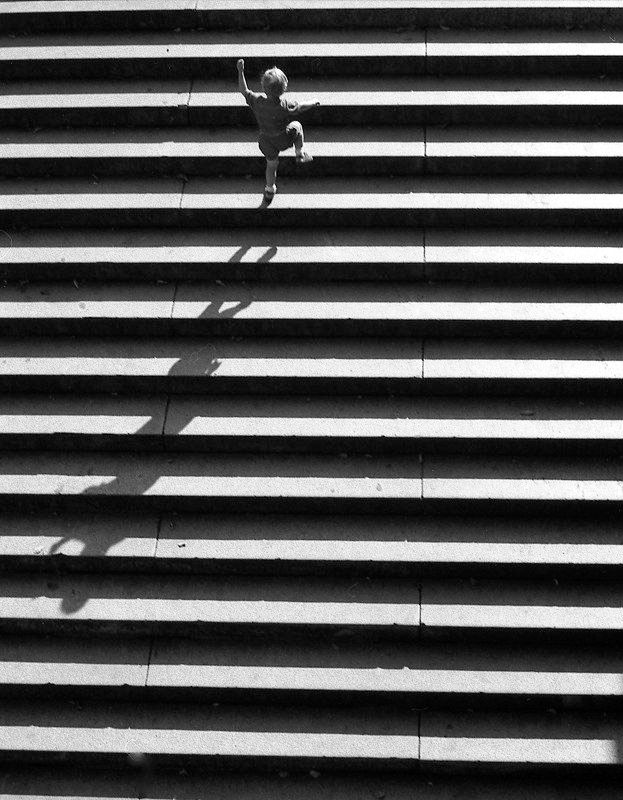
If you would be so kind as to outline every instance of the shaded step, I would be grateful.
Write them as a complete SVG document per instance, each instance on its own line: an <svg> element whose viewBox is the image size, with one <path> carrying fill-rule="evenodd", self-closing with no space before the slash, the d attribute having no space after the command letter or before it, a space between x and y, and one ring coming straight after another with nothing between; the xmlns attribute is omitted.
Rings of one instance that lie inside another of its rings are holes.
<svg viewBox="0 0 623 800"><path fill-rule="evenodd" d="M387 512L429 509L453 514L464 507L495 513L517 511L538 513L544 509L565 510L572 513L616 510L623 497L620 462L612 459L585 459L440 456L426 455L423 469L418 457L395 455L391 459L308 455L268 455L264 454L193 456L188 454L152 455L75 453L63 460L57 452L4 452L0 459L0 492L9 502L61 503L84 506L119 505L123 499L129 507L236 509L292 511L333 507L333 511L360 509Z"/></svg>
<svg viewBox="0 0 623 800"><path fill-rule="evenodd" d="M181 172L187 175L262 175L265 164L257 142L257 132L251 128L244 130L221 128L209 131L187 128L182 131L152 128L138 132L128 129L107 129L100 131L89 129L29 133L8 129L0 137L0 155L3 176L20 177L43 175L65 176L106 175L174 175ZM352 128L306 128L306 135L316 160L305 167L305 174L313 175L334 174L418 174L424 171L424 134L422 128L376 128L363 131ZM292 147L281 160L280 174L301 176L301 168L295 162Z"/></svg>
<svg viewBox="0 0 623 800"><path fill-rule="evenodd" d="M118 280L163 279L277 280L286 283L299 280L332 282L340 280L420 279L423 271L423 236L420 231L405 229L326 229L321 232L299 229L160 230L147 228L142 230L108 231L95 229L15 231L0 233L0 274L11 279L54 280L61 278L112 279Z"/></svg>
<svg viewBox="0 0 623 800"><path fill-rule="evenodd" d="M0 41L0 74L3 78L84 77L166 77L219 76L233 67L236 57L244 57L250 74L255 74L275 60L291 75L343 75L382 74L502 74L547 75L576 74L597 77L602 74L617 75L623 53L616 29L591 31L548 29L535 31L528 29L458 30L344 29L338 32L317 30L272 31L268 42L266 32L238 31L234 34L219 31L166 33L82 33L79 45L72 34L43 34L22 39L3 37Z"/></svg>
<svg viewBox="0 0 623 800"><path fill-rule="evenodd" d="M478 714L425 712L422 716L420 764L425 768L451 766L456 769L476 766L483 769L514 765L525 768L570 768L620 767L622 760L620 745L622 730L620 720L613 715L604 717L572 714L550 715L535 715L515 718L510 714Z"/></svg>
<svg viewBox="0 0 623 800"><path fill-rule="evenodd" d="M471 703L478 707L547 706L551 709L573 704L577 708L619 705L623 698L621 656L606 657L594 646L579 656L572 648L548 647L536 652L512 645L414 643L378 641L372 651L368 643L344 640L338 647L319 639L306 642L285 639L282 643L254 641L246 643L238 639L203 641L156 637L152 647L148 639L95 638L91 641L75 638L4 635L0 667L0 693L53 699L62 695L74 698L103 696L128 697L159 702L194 698L221 701L335 704L338 708L355 703L385 703L393 707L409 702L433 703L439 709L458 703Z"/></svg>
<svg viewBox="0 0 623 800"><path fill-rule="evenodd" d="M282 701L291 696L304 700L362 702L380 701L389 705L418 702L441 708L455 704L472 703L478 706L495 705L506 708L530 702L538 705L585 704L618 703L621 696L621 658L604 658L602 651L590 647L578 658L574 648L550 647L540 651L515 646L420 643L380 642L374 653L364 644L344 642L338 649L321 642L283 647L276 643L245 650L243 642L216 645L158 638L154 644L147 683L152 690L177 696L202 690L225 696L238 694Z"/></svg>
<svg viewBox="0 0 623 800"><path fill-rule="evenodd" d="M101 396L53 396L37 395L33 396L11 395L0 398L0 446L10 449L14 447L41 448L94 449L107 448L146 450L163 450L165 445L163 436L168 398L164 395L138 398Z"/></svg>
<svg viewBox="0 0 623 800"><path fill-rule="evenodd" d="M438 391L479 392L533 394L545 392L567 395L574 392L615 391L619 373L619 346L617 342L595 340L576 343L526 340L476 339L427 339L424 344L423 357L423 376L425 387L428 383Z"/></svg>
<svg viewBox="0 0 623 800"><path fill-rule="evenodd" d="M114 330L117 335L143 335L344 336L399 336L403 335L460 336L551 336L571 337L620 336L623 331L623 294L618 285L590 288L571 285L507 287L488 285L401 283L397 285L352 282L325 284L220 283L65 283L57 281L53 283L11 284L0 287L0 331L12 335L59 334L102 337Z"/></svg>
<svg viewBox="0 0 623 800"><path fill-rule="evenodd" d="M564 174L608 175L618 172L623 152L623 139L617 129L603 128L598 131L581 127L570 128L476 128L464 126L440 127L427 126L425 130L426 143L424 169L431 174L521 174L525 175Z"/></svg>
<svg viewBox="0 0 623 800"><path fill-rule="evenodd" d="M6 338L0 341L0 376L4 391L45 392L91 391L150 392L206 392L319 394L433 394L550 395L590 394L597 390L614 394L621 391L621 342L595 339L580 342L549 340L539 342L529 339L427 339L423 342L410 338L374 337L354 339L346 338L197 338L88 339L78 342L70 338Z"/></svg>
<svg viewBox="0 0 623 800"><path fill-rule="evenodd" d="M0 379L3 389L42 392L92 391L95 385L99 391L146 392L246 392L338 393L386 392L390 389L408 392L418 391L422 373L422 346L420 341L409 338L327 339L229 338L139 339L119 338L75 340L61 337L54 339L5 339L0 342Z"/></svg>
<svg viewBox="0 0 623 800"><path fill-rule="evenodd" d="M163 567L182 568L253 571L322 572L326 571L356 575L380 574L450 576L546 576L575 575L582 578L615 575L623 563L618 526L613 520L532 518L457 516L425 516L353 515L334 517L279 515L200 515L164 515L155 555ZM78 552L74 542L70 552Z"/></svg>
<svg viewBox="0 0 623 800"><path fill-rule="evenodd" d="M39 0L36 14L28 2L5 0L0 10L0 21L4 30L20 32L61 31L69 29L86 30L125 29L154 30L178 27L243 28L288 27L393 26L478 26L599 25L623 22L623 17L617 13L620 7L611 0L600 0L596 3L576 0L528 2L524 0L480 0L471 4L460 0L456 2L404 0L398 3L387 0L362 0L347 2L339 0L317 0L300 9L295 2L263 2L259 0L229 0L216 7L206 0L160 0L124 2L106 0L94 9L83 0L62 3Z"/></svg>
<svg viewBox="0 0 623 800"><path fill-rule="evenodd" d="M510 74L539 74L543 75L584 74L596 77L602 74L616 74L618 61L623 54L620 36L616 30L584 31L575 30L543 29L536 31L514 28L509 30L431 30L427 32L426 45L426 69L428 74Z"/></svg>
<svg viewBox="0 0 623 800"><path fill-rule="evenodd" d="M426 229L425 276L433 280L503 281L505 285L535 280L558 285L559 281L580 280L590 282L608 280L616 281L621 273L623 241L614 230L567 229L529 230L507 229L502 232L498 229L485 230Z"/></svg>
<svg viewBox="0 0 623 800"><path fill-rule="evenodd" d="M347 182L337 179L285 179L271 206L267 210L262 203L263 180L195 178L187 183L180 179L106 180L63 179L32 181L6 181L0 187L0 224L7 228L23 226L177 226L184 224L199 226L222 225L228 227L269 225L280 226L423 226L472 225L552 226L577 225L581 227L614 226L620 223L623 212L623 198L618 181L605 179L445 178L414 178L379 179L354 177Z"/></svg>
<svg viewBox="0 0 623 800"><path fill-rule="evenodd" d="M455 509L463 506L495 508L499 510L520 510L528 507L535 510L541 507L587 507L591 505L614 508L623 498L623 488L620 459L540 459L500 457L494 458L429 455L424 458L423 471L423 500L432 507L451 507Z"/></svg>
<svg viewBox="0 0 623 800"><path fill-rule="evenodd" d="M623 238L614 230L542 229L426 229L426 261L424 257L423 232L406 228L351 228L324 227L319 230L275 228L192 230L131 229L120 231L96 229L48 229L0 232L0 275L13 280L105 279L118 281L191 279L299 282L354 280L394 281L419 280L424 277L439 281L503 282L504 287L538 281L544 288L569 282L621 281L623 261Z"/></svg>
<svg viewBox="0 0 623 800"><path fill-rule="evenodd" d="M488 76L440 78L421 76L415 86L410 77L394 75L389 83L382 77L315 77L311 80L300 74L290 86L291 96L302 102L320 102L321 106L305 114L304 120L309 124L355 125L438 124L592 124L597 117L601 124L618 124L623 121L623 85L615 78L509 78ZM234 125L254 129L253 117L233 82L222 78L151 81L135 78L131 80L35 80L5 83L0 101L0 125L20 127L109 126ZM251 79L251 88L260 87Z"/></svg>
<svg viewBox="0 0 623 800"><path fill-rule="evenodd" d="M602 518L572 520L568 516L555 520L542 518L427 516L419 514L403 518L389 514L335 516L300 514L246 513L234 510L230 513L189 513L137 514L97 510L74 512L65 509L61 512L20 513L4 511L0 520L0 565L1 569L100 571L168 572L190 574L228 573L261 575L432 576L546 577L573 576L583 579L618 576L623 565L623 548L616 522Z"/></svg>
<svg viewBox="0 0 623 800"><path fill-rule="evenodd" d="M137 78L126 82L118 80L30 81L18 83L6 82L0 102L0 124L21 127L62 127L74 125L187 125L189 121L188 111L191 83L191 79L150 81ZM242 97L238 94L239 101L244 102Z"/></svg>
<svg viewBox="0 0 623 800"><path fill-rule="evenodd" d="M369 459L359 456L343 459L337 456L269 456L265 454L196 456L188 455L155 455L70 453L66 458L60 453L4 451L0 457L0 493L6 501L25 507L43 506L47 509L56 505L88 507L158 508L170 510L185 508L240 510L280 510L331 509L336 512L359 509L391 512L421 506L421 464L418 456L396 456L391 459Z"/></svg>
<svg viewBox="0 0 623 800"><path fill-rule="evenodd" d="M618 777L602 773L597 781L594 776L565 776L544 771L537 776L524 774L503 776L475 774L444 775L427 771L422 774L354 771L322 774L322 780L312 779L308 772L290 774L283 777L246 771L242 774L221 772L200 774L156 773L138 774L117 769L113 771L89 768L85 764L77 771L74 764L48 766L6 764L3 771L4 787L8 799L39 800L47 793L55 792L55 796L78 796L87 800L108 800L114 791L114 797L135 797L142 791L167 800L176 800L181 795L189 800L203 800L207 790L226 800L250 800L265 793L279 800L320 800L329 792L349 800L362 800L372 794L389 794L398 800L408 800L414 791L424 800L437 800L441 797L451 798L453 793L469 791L476 797L496 798L502 795L512 800L523 800L527 791L534 800L551 800L552 795L564 800L609 800L618 789Z"/></svg>
<svg viewBox="0 0 623 800"><path fill-rule="evenodd" d="M459 398L315 397L312 404L309 398L269 396L157 396L136 398L95 395L59 396L13 394L0 399L0 446L6 449L83 449L256 452L410 453L414 450L436 453L595 453L623 453L623 408L620 402L546 401L534 398L499 400L480 398Z"/></svg>
<svg viewBox="0 0 623 800"><path fill-rule="evenodd" d="M554 128L479 128L455 126L449 128L408 126L388 128L378 126L362 131L356 128L306 128L308 147L316 159L304 169L308 176L392 174L494 175L499 174L541 175L571 174L605 176L617 173L623 160L623 138L618 129ZM8 128L0 138L0 155L3 175L10 177L46 175L61 176L114 175L118 176L179 174L212 176L261 174L263 167L255 130L241 131L224 127L209 131L188 128L183 130L157 129L137 132L131 129L79 129L31 134ZM280 174L301 176L292 147L280 161Z"/></svg>
<svg viewBox="0 0 623 800"><path fill-rule="evenodd" d="M427 579L422 583L422 605L421 630L423 639L440 638L472 640L527 636L566 643L570 637L597 638L604 636L619 637L623 629L623 596L618 587L608 582L583 583L559 581L504 581L459 579L442 581Z"/></svg>
<svg viewBox="0 0 623 800"><path fill-rule="evenodd" d="M55 557L56 564L53 569L70 567L73 561L83 568L101 570L105 563L107 570L126 568L148 570L154 563L160 520L159 515L146 513L136 514L127 509L122 512L83 511L77 514L49 511L41 513L4 513L0 519L0 559L3 569L22 567L40 569L46 561Z"/></svg>
<svg viewBox="0 0 623 800"><path fill-rule="evenodd" d="M177 397L170 400L164 432L166 447L173 449L273 451L406 452L414 451L472 453L480 452L535 453L618 453L623 451L623 408L617 400L608 403L525 400L495 400L480 398L329 398L315 397L312 405L307 399L264 397ZM0 416L0 420L6 420L7 435L13 431L30 440L41 442L37 427L55 407L43 402L38 405L43 416L30 422L27 415ZM21 408L12 399L14 410ZM65 424L73 425L69 416Z"/></svg>
<svg viewBox="0 0 623 800"><path fill-rule="evenodd" d="M0 623L4 631L97 632L111 635L136 631L145 634L161 630L176 635L196 635L211 631L265 635L271 631L305 635L321 631L343 635L345 628L353 633L417 635L419 620L419 588L411 580L382 578L354 583L348 576L339 578L307 578L303 592L298 578L239 576L196 576L191 580L186 576L81 574L62 576L4 574Z"/></svg>
<svg viewBox="0 0 623 800"><path fill-rule="evenodd" d="M409 74L425 71L425 44L423 31L409 30L344 29L338 32L315 30L264 33L249 31L223 32L218 31L175 33L82 33L78 39L72 34L39 35L22 39L0 38L0 77L5 78L76 78L99 77L107 78L220 76L228 70L234 70L232 77L235 83L235 60L244 57L250 76L268 67L277 58L282 68L290 74L337 74L344 75L377 74L381 64L384 72ZM608 53L608 45L604 41L599 52Z"/></svg>
<svg viewBox="0 0 623 800"><path fill-rule="evenodd" d="M69 703L22 703L4 705L0 730L0 749L5 759L37 755L42 759L55 760L63 753L73 762L82 760L128 765L128 753L141 763L154 764L201 762L215 766L266 767L302 765L308 767L317 764L329 769L349 764L373 767L416 766L418 756L418 713L389 709L376 714L350 709L275 709L263 706L218 706L180 703L167 708L146 706L137 711L131 703L84 703L79 711Z"/></svg>

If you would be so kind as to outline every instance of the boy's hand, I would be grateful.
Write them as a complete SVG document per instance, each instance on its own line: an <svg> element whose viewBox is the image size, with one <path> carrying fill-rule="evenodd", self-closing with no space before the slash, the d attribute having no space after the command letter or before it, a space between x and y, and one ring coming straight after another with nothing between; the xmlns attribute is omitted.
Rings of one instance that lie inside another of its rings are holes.
<svg viewBox="0 0 623 800"><path fill-rule="evenodd" d="M244 64L244 59L238 59L237 64L237 68L239 72L243 72L244 70L245 62Z"/></svg>

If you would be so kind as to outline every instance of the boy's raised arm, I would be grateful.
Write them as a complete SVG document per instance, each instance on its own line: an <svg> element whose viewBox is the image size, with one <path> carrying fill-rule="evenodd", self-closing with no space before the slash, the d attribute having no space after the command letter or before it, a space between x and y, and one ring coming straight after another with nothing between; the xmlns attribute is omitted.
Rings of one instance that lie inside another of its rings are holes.
<svg viewBox="0 0 623 800"><path fill-rule="evenodd" d="M244 60L240 58L237 62L238 78L238 86L239 90L243 95L246 99L249 94L249 89L246 80L244 72Z"/></svg>

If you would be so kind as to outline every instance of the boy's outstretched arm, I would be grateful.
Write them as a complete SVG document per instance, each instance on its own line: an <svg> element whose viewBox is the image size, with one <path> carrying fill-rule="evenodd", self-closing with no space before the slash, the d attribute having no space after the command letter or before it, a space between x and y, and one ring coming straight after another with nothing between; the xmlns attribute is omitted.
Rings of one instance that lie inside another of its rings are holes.
<svg viewBox="0 0 623 800"><path fill-rule="evenodd" d="M249 94L249 89L246 80L244 70L244 60L240 58L237 62L238 78L238 86L239 90L243 95L246 99Z"/></svg>
<svg viewBox="0 0 623 800"><path fill-rule="evenodd" d="M302 103L298 103L297 114L305 113L310 110L320 105L320 101L313 101L315 102Z"/></svg>

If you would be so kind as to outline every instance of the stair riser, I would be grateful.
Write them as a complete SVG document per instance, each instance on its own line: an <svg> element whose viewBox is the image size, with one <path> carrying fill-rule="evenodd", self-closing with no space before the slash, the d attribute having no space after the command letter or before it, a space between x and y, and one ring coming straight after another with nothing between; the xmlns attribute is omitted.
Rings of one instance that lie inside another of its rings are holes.
<svg viewBox="0 0 623 800"><path fill-rule="evenodd" d="M0 24L4 32L31 33L77 31L120 30L225 29L245 30L288 29L348 28L381 27L409 27L413 29L447 27L558 27L571 25L581 27L617 26L623 24L623 14L620 8L591 8L588 22L586 8L486 8L406 8L357 9L349 8L337 9L312 7L305 13L294 14L290 9L262 9L243 11L213 9L127 12L99 10L95 13L80 13L68 11L51 13L0 14Z"/></svg>
<svg viewBox="0 0 623 800"><path fill-rule="evenodd" d="M436 55L429 52L425 61L425 73L430 76L453 75L478 75L487 76L496 75L519 76L540 75L549 76L572 75L582 75L593 77L604 75L618 76L621 72L621 58L616 56L548 56L542 55L502 56Z"/></svg>
<svg viewBox="0 0 623 800"><path fill-rule="evenodd" d="M315 769L326 774L334 771L343 775L345 770L353 771L357 774L366 771L373 773L381 772L390 775L394 773L416 772L419 768L416 751L412 759L361 758L354 747L352 758L290 757L240 756L222 757L184 755L162 755L140 754L139 759L122 752L95 755L83 753L33 750L29 751L0 751L0 762L8 767L29 764L66 766L71 764L75 770L81 772L85 768L125 770L134 767L134 775L140 779L144 773L149 775L153 772L175 770L178 774L182 770L186 773L206 773L206 779L230 773L261 773L274 777L280 771L291 771L308 774ZM150 765L141 770L137 765ZM111 752L115 746L111 744Z"/></svg>
<svg viewBox="0 0 623 800"><path fill-rule="evenodd" d="M157 623L152 621L136 622L107 621L103 622L84 622L68 617L62 619L32 620L24 618L1 621L0 631L9 634L92 637L130 637L152 635L212 640L216 638L242 637L251 642L286 639L299 644L323 638L327 640L337 635L337 641L342 637L349 642L365 641L371 644L386 644L394 642L418 640L418 626L363 626L286 624L288 625L255 623L249 624L219 624L195 622Z"/></svg>
<svg viewBox="0 0 623 800"><path fill-rule="evenodd" d="M464 578L466 574L476 578L492 579L522 579L617 580L623 578L623 564L518 562L514 563L474 560L455 561L431 560L409 561L349 560L325 561L277 559L247 559L167 558L149 559L120 557L108 553L99 556L29 555L0 555L0 574L21 571L33 572L92 573L178 574L193 575L267 575L377 577L420 578Z"/></svg>
<svg viewBox="0 0 623 800"><path fill-rule="evenodd" d="M279 227L389 227L400 226L463 227L476 226L551 227L623 227L623 209L547 209L497 208L475 209L456 208L452 209L423 208L415 210L407 209L292 209L280 208L277 200L270 209L260 208L262 197L262 181L258 178L257 208L244 209L120 209L35 209L25 210L1 209L0 214L0 226L5 229L39 227L178 227L182 225L190 227L260 227L264 225Z"/></svg>
<svg viewBox="0 0 623 800"><path fill-rule="evenodd" d="M254 175L260 182L264 176L265 160L258 147L255 156L226 158L216 157L196 158L142 157L137 146L137 155L132 157L56 158L44 158L4 159L0 167L0 177L39 177L44 176L63 177L76 176L87 177L93 174L100 176L174 176L181 173L190 176L231 176ZM283 176L301 176L316 177L328 175L422 175L425 171L424 158L410 157L365 156L359 157L324 157L320 155L310 164L303 167L296 164L292 148L280 160L279 173ZM585 160L575 159L578 163L580 170L595 174L599 174L599 164L582 165ZM523 172L522 164L506 171ZM554 161L552 171L565 171ZM623 165L618 164L608 172L623 170ZM504 163L499 163L499 170L504 171ZM543 164L542 171L548 172L547 166ZM509 159L510 165L515 164L514 159Z"/></svg>
<svg viewBox="0 0 623 800"><path fill-rule="evenodd" d="M488 438L484 437L455 439L425 438L336 437L250 436L154 436L119 434L42 434L38 433L6 434L0 433L0 450L21 450L134 451L273 453L382 454L411 454L415 453L472 455L476 454L541 455L623 455L623 438L598 440L581 438L567 439Z"/></svg>
<svg viewBox="0 0 623 800"><path fill-rule="evenodd" d="M279 497L273 496L187 496L163 494L156 495L140 494L135 486L128 488L127 493L105 493L86 492L81 494L63 495L56 493L3 493L2 500L4 507L11 510L47 511L80 513L84 510L97 511L115 511L127 509L133 512L220 512L233 513L242 512L276 513L379 514L440 514L445 516L455 514L494 516L514 515L532 517L536 515L554 515L593 520L596 516L622 515L623 502L616 500L480 498L433 497L419 498L416 484L412 498L396 498L316 496ZM148 480L144 492L150 491L153 481Z"/></svg>
<svg viewBox="0 0 623 800"><path fill-rule="evenodd" d="M127 58L36 59L6 60L0 61L0 79L21 79L100 78L108 80L118 78L194 78L199 76L203 79L213 77L221 80L224 75L231 75L235 85L235 58L222 57L161 57ZM279 65L291 79L330 75L336 76L387 75L425 75L425 56L363 56L279 57L276 44L276 56L271 58L244 57L248 76L258 75L274 64L275 57L279 58ZM598 59L602 67L597 74L614 69L607 59ZM595 69L587 67L588 72L595 74Z"/></svg>
<svg viewBox="0 0 623 800"><path fill-rule="evenodd" d="M0 698L44 702L69 699L75 702L106 700L139 703L174 703L178 702L259 704L278 707L285 706L332 708L338 710L351 707L368 709L373 715L378 709L414 707L452 710L461 707L482 710L509 710L543 712L549 709L582 711L619 710L623 707L623 700L620 696L602 695L570 695L531 693L495 693L445 692L441 689L434 692L316 690L283 689L274 690L227 687L176 688L112 686L69 686L50 684L45 686L0 685Z"/></svg>
<svg viewBox="0 0 623 800"><path fill-rule="evenodd" d="M28 280L39 281L71 279L124 281L183 280L263 281L286 283L312 281L332 282L349 281L415 281L423 279L423 263L368 263L364 262L344 263L274 263L260 259L254 262L225 261L221 263L185 263L180 261L165 263L134 262L130 263L96 262L26 262L10 264L0 263L0 279L14 281ZM599 279L598 268L591 264L582 273L582 277L590 276L591 281ZM623 271L622 267L604 276L604 280L619 279ZM504 267L500 267L494 274L498 275ZM511 274L515 275L518 268L514 267ZM111 334L108 326L106 333Z"/></svg>
<svg viewBox="0 0 623 800"><path fill-rule="evenodd" d="M0 279L11 281L29 280L34 281L62 280L66 279L123 281L186 280L260 281L286 283L312 281L334 282L345 281L417 281L421 280L483 282L516 285L532 281L539 281L549 285L556 281L565 282L620 282L623 275L623 264L583 264L459 263L445 264L432 262L410 264L370 263L361 262L349 264L284 263L275 264L268 261L248 262L198 263L100 262L57 261L41 262L24 260L20 263L0 264ZM564 335L559 326L555 335ZM517 330L514 323L509 330ZM584 334L588 333L585 323Z"/></svg>
<svg viewBox="0 0 623 800"><path fill-rule="evenodd" d="M463 157L399 157L387 156L327 157L317 153L316 159L303 169L296 164L291 149L280 159L279 172L281 176L314 177L330 176L411 175L523 175L528 177L538 175L578 175L606 177L623 174L623 159L611 157L518 157L514 156L494 157L467 156ZM219 157L142 157L139 151L135 157L53 158L5 158L0 168L1 177L87 177L91 175L124 177L133 176L174 176L181 173L190 176L233 176L252 175L258 179L262 179L265 162L258 148L256 156L223 158Z"/></svg>
<svg viewBox="0 0 623 800"><path fill-rule="evenodd" d="M402 56L389 54L385 56L363 55L359 57L324 56L320 57L279 57L279 64L291 79L319 76L404 75L411 76L466 75L582 75L594 77L604 74L615 76L620 75L623 58L615 56L450 56L418 55ZM0 79L85 78L191 78L199 76L221 78L232 71L234 59L217 57L203 58L190 56L169 59L160 57L130 58L43 59L4 61L0 62ZM249 75L260 73L269 66L271 59L245 58Z"/></svg>
<svg viewBox="0 0 623 800"><path fill-rule="evenodd" d="M532 125L536 124L569 125L593 125L597 118L602 125L623 123L623 106L615 105L529 106L515 107L511 105L481 106L468 106L444 104L436 106L396 106L389 104L376 106L324 106L305 115L307 125L378 125L413 124ZM185 105L173 108L155 107L146 108L98 107L95 99L93 108L44 108L0 109L0 127L28 128L32 127L61 128L70 126L81 127L206 126L237 126L252 127L252 119L246 106L217 106Z"/></svg>
<svg viewBox="0 0 623 800"><path fill-rule="evenodd" d="M195 376L174 375L150 376L123 376L94 374L79 376L65 374L49 375L5 375L0 378L0 390L4 392L45 393L92 392L95 385L101 393L116 392L123 394L195 393L238 394L280 394L365 395L390 394L426 396L463 394L467 396L513 396L594 397L602 395L617 397L623 395L623 381L616 379L537 379L527 375L523 379L463 378L442 379L434 378L333 378L219 377L217 371L211 375Z"/></svg>
<svg viewBox="0 0 623 800"><path fill-rule="evenodd" d="M422 336L476 338L489 337L547 337L559 339L623 338L623 320L561 321L544 321L438 320L390 320L378 319L366 320L302 319L258 320L234 318L201 318L194 320L107 318L78 318L50 319L0 318L0 335L19 336L78 336L82 338L109 336L113 330L116 336L148 337L153 336L182 337L214 336L225 337L335 337L418 337Z"/></svg>

